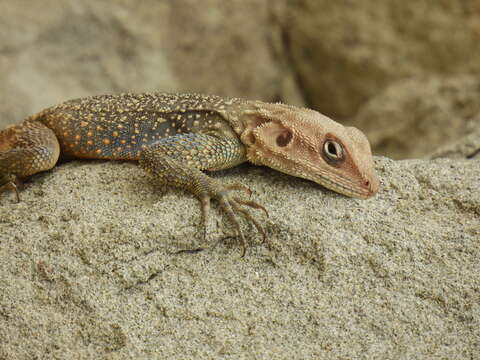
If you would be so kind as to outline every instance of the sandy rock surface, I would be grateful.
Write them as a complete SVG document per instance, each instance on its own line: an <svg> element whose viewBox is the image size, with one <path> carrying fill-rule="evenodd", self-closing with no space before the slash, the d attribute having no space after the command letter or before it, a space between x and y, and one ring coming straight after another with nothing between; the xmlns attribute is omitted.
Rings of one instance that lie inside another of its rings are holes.
<svg viewBox="0 0 480 360"><path fill-rule="evenodd" d="M197 199L181 191L157 189L133 163L73 162L62 165L47 173L37 175L24 185L21 204L15 203L12 193L0 197L0 359L53 358L171 358L221 358L330 359L347 358L474 359L480 357L480 182L480 163L475 160L394 161L384 158L375 158L383 188L375 198L365 201L351 199L323 190L320 186L264 168L243 166L214 175L227 182L240 181L254 189L254 198L268 207L270 218L257 214L268 230L268 244L263 244L253 228L244 226L252 246L242 259L236 239L222 241L216 248L193 254L175 252L179 250L204 246L231 234L231 227L215 206L207 244L201 239L196 226L201 220Z"/></svg>

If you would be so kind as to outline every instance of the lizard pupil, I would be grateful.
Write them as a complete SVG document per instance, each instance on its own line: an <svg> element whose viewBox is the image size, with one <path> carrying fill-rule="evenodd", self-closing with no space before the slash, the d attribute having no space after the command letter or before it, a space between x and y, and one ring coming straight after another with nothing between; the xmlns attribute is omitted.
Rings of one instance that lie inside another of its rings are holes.
<svg viewBox="0 0 480 360"><path fill-rule="evenodd" d="M331 160L342 160L343 158L343 149L341 145L338 142L330 140L327 140L324 144L323 151L324 149L324 154Z"/></svg>
<svg viewBox="0 0 480 360"><path fill-rule="evenodd" d="M333 143L329 142L328 145L328 153L335 156L338 156L336 147L335 146Z"/></svg>

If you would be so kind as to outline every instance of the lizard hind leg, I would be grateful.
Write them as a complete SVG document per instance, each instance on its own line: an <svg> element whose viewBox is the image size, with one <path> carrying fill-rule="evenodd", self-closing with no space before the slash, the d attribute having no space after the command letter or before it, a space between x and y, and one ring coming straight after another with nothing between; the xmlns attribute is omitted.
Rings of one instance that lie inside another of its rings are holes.
<svg viewBox="0 0 480 360"><path fill-rule="evenodd" d="M17 179L25 178L36 173L50 169L55 165L58 159L60 150L58 141L53 131L38 121L26 121L20 124L15 125L0 131L0 194L9 190L15 191L18 202L20 199L16 183Z"/></svg>

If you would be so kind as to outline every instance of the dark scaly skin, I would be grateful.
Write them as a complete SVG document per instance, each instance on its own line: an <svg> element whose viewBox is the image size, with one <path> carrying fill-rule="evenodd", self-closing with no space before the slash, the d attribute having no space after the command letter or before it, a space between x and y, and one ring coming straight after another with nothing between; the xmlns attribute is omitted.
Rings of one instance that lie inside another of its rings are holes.
<svg viewBox="0 0 480 360"><path fill-rule="evenodd" d="M72 100L48 109L27 119L23 123L0 131L0 192L17 189L14 181L54 167L59 157L72 158L127 160L139 160L139 164L159 182L187 189L201 200L205 234L211 199L215 198L234 225L240 237L245 255L246 243L235 214L240 213L253 223L265 237L265 231L244 207L250 207L265 210L262 206L252 201L243 200L232 194L232 190L243 190L250 194L250 190L241 184L225 185L205 174L200 170L218 170L232 167L246 161L245 147L238 138L236 130L237 109L243 109L247 103L237 99L226 100L215 96L163 94L123 94L100 96Z"/></svg>

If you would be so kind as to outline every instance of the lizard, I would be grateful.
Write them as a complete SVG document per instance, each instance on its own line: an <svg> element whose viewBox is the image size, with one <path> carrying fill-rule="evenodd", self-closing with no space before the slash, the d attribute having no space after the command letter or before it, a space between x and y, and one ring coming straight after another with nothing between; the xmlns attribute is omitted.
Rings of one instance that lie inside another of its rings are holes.
<svg viewBox="0 0 480 360"><path fill-rule="evenodd" d="M0 194L8 190L13 190L19 203L18 181L40 172L52 169L59 159L89 159L134 160L159 183L186 189L200 199L204 233L206 238L211 199L215 199L235 228L245 254L247 244L239 222L240 215L250 221L265 238L265 230L251 214L252 208L267 211L262 205L252 200L239 197L237 191L243 191L251 196L252 191L241 183L225 184L203 172L230 168L244 162L266 166L287 174L310 180L338 193L351 197L365 199L377 194L379 186L369 142L361 131L353 127L346 127L314 110L284 104L196 94L150 93L125 93L113 95L100 95L70 100L28 117L22 122L0 131Z"/></svg>

